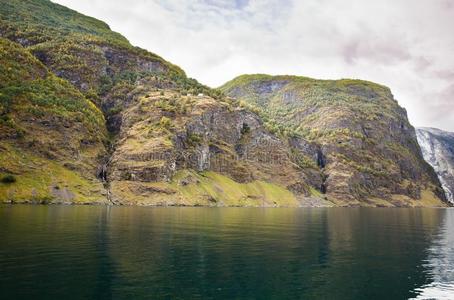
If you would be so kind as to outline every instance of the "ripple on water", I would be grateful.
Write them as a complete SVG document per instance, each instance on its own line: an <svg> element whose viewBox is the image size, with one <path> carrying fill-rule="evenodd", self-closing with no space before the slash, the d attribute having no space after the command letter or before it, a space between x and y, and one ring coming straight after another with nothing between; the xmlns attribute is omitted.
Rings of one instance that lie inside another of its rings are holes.
<svg viewBox="0 0 454 300"><path fill-rule="evenodd" d="M433 282L415 289L415 291L418 295L415 299L454 299L454 211L452 210L446 210L446 217L441 225L441 230L428 249L428 257L423 264Z"/></svg>
<svg viewBox="0 0 454 300"><path fill-rule="evenodd" d="M151 297L161 299L405 299L452 299L454 292L454 211L427 209L257 209L235 208L215 209L199 208L70 207L50 206L0 206L0 299L147 299Z"/></svg>

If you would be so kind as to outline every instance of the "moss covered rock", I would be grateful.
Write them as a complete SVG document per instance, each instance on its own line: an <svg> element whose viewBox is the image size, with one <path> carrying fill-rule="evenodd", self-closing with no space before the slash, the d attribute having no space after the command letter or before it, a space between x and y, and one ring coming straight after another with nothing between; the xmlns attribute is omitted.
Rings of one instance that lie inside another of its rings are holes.
<svg viewBox="0 0 454 300"><path fill-rule="evenodd" d="M433 171L424 160L416 140L415 130L408 121L406 112L397 102L388 88L374 83L358 80L317 80L305 77L289 76L245 75L228 82L219 89L242 102L244 106L258 113L265 121L267 128L285 138L300 137L316 145L319 150L317 162L320 173L323 177L322 189L335 202L341 205L364 205L373 198L392 200L393 195L403 195L417 202L421 199L421 190L428 190L436 194L441 203L445 200L440 190L440 185ZM410 188L406 181L412 182Z"/></svg>
<svg viewBox="0 0 454 300"><path fill-rule="evenodd" d="M60 203L106 203L138 205L280 206L330 206L334 205L425 206L444 205L439 183L431 168L423 162L413 128L408 122L405 110L398 105L388 88L369 82L354 80L324 81L292 76L249 75L236 78L219 89L211 89L186 76L183 70L155 54L133 46L121 35L110 30L108 24L46 0L12 0L0 2L0 178L14 177L16 181L0 180L0 202Z"/></svg>

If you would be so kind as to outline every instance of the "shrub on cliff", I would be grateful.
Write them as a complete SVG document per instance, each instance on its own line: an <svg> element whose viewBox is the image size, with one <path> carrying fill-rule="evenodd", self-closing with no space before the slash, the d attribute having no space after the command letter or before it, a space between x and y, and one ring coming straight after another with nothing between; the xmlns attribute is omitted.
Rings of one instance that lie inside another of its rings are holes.
<svg viewBox="0 0 454 300"><path fill-rule="evenodd" d="M6 175L1 178L1 182L4 183L8 184L16 182L16 177L12 175Z"/></svg>
<svg viewBox="0 0 454 300"><path fill-rule="evenodd" d="M159 125L163 128L168 129L172 126L172 122L171 119L170 119L166 117L162 117L159 123Z"/></svg>

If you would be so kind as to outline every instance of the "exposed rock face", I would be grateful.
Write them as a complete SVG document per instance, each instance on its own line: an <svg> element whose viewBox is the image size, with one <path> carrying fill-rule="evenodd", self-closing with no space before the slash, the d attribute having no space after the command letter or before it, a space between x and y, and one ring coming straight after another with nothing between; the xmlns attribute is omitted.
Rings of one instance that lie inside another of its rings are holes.
<svg viewBox="0 0 454 300"><path fill-rule="evenodd" d="M416 132L419 144L421 147L425 160L433 167L439 178L447 197L450 202L454 202L454 133L448 132L433 128L417 128Z"/></svg>
<svg viewBox="0 0 454 300"><path fill-rule="evenodd" d="M211 89L186 76L180 68L149 52L134 47L121 35L111 31L106 24L46 0L8 0L0 3L0 180L0 200L8 202L73 203L104 203L130 205L284 206L382 205L391 206L443 206L443 194L434 171L423 161L413 128L387 88L363 81L318 81L305 78L264 76L231 81L222 89L232 97L227 97L219 90Z"/></svg>
<svg viewBox="0 0 454 300"><path fill-rule="evenodd" d="M320 173L323 178L322 189L333 201L350 205L359 204L377 199L386 199L395 205L404 205L412 201L418 201L430 194L435 198L443 199L438 180L432 170L424 161L416 139L414 128L409 124L405 110L398 105L388 88L373 83L355 80L324 81L292 76L245 75L238 77L220 88L231 96L243 101L245 106L257 111L267 122L268 129L279 133L283 136L300 136L317 146L317 161Z"/></svg>
<svg viewBox="0 0 454 300"><path fill-rule="evenodd" d="M162 202L162 197L153 197L158 193L156 188L150 188L150 183L161 183L161 188L166 186L164 194L172 195L173 199L167 200L166 204L186 204L189 199L183 199L179 186L189 187L198 183L192 176L186 176L176 183L174 179L177 174L189 169L199 172L211 171L226 176L239 184L246 184L257 181L264 181L293 191L294 197L291 206L297 206L311 195L311 187L307 184L315 175L310 173L306 174L290 159L290 145L267 131L258 116L231 103L216 100L206 96L193 96L183 95L176 90L168 89L163 93L155 90L152 81L143 80L132 98L130 106L123 111L122 124L117 143L108 168L108 180L111 186L112 197L116 203L134 203L141 197L149 197L141 203L156 204L156 200ZM245 193L244 197L254 199L249 201L247 205L257 206L264 205L270 206L279 205L272 197ZM210 192L206 191L201 195L197 192L191 196L197 198L197 203L208 205ZM241 205L241 199L218 205Z"/></svg>

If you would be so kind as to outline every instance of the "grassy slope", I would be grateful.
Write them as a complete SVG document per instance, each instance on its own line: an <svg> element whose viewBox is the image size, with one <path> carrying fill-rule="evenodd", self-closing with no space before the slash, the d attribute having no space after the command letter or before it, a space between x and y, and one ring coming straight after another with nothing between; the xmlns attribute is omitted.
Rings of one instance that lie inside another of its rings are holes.
<svg viewBox="0 0 454 300"><path fill-rule="evenodd" d="M0 38L0 86L1 90L0 99L1 101L0 106L2 117L4 124L8 125L8 114L12 114L15 108L20 108L38 116L51 113L62 117L75 119L79 118L90 131L95 132L104 126L104 122L102 114L91 102L84 99L83 95L70 84L66 81L59 78L47 70L45 66L21 46L6 39ZM14 124L14 119L10 121Z"/></svg>
<svg viewBox="0 0 454 300"><path fill-rule="evenodd" d="M392 98L391 91L387 87L368 81L347 79L337 80L320 80L298 76L274 76L263 74L256 74L252 75L242 75L228 82L218 89L229 94L235 94L235 91L242 91L237 97L243 101L243 105L255 111L264 117L266 123L271 131L287 135L298 134L302 135L310 140L315 140L319 135L329 136L331 132L335 134L343 134L335 129L321 128L325 132L318 132L317 128L309 125L320 116L312 113L302 119L297 119L301 112L308 108L315 111L325 106L343 111L347 109L353 110L359 116L364 115L366 119L378 121L383 115L394 112L398 104ZM285 87L276 91L272 91L267 95L263 96L254 89L254 83L279 82ZM365 103L363 96L351 93L356 89L363 93L372 95L373 100L380 99L380 103L372 101ZM284 97L286 93L304 101L285 102ZM393 118L398 118L398 115L389 115ZM361 132L351 133L360 136Z"/></svg>
<svg viewBox="0 0 454 300"><path fill-rule="evenodd" d="M223 123L223 117L228 114L235 114L235 108L233 104L204 97L184 96L175 91L153 91L149 84L137 88L137 99L132 101L139 104L129 108L125 113L123 135L112 158L111 190L116 202L127 204L155 205L159 203L169 205L198 205L251 206L265 205L270 206L298 206L299 202L293 194L279 185L289 184L294 179L290 174L281 175L283 168L288 168L290 172L295 172L288 163L277 167L273 174L271 169L263 170L274 166L255 165L251 162L234 160L228 154L235 155L235 146L219 139L219 136L205 140L203 135L189 134L187 142L189 146L185 149L177 148L177 152L187 157L196 155L198 146L205 143L223 150L223 163L230 159L229 168L217 166L214 156L211 166L214 170L222 170L223 174L209 172L198 174L190 170L182 171L172 178L172 183L165 182L153 183L140 178L141 174L148 174L152 169L154 174L167 174L167 159L154 153L171 153L175 146L173 142L176 135L182 136L187 123L199 117L208 111L218 111L219 126L236 126L231 123ZM257 180L244 184L233 181L235 174L250 174L252 171ZM192 178L189 185L178 184L185 177ZM280 176L288 180L279 180ZM135 179L131 180L132 173Z"/></svg>
<svg viewBox="0 0 454 300"><path fill-rule="evenodd" d="M14 183L0 183L0 200L47 202L57 200L53 194L52 186L62 189L69 188L74 195L57 201L99 202L105 197L101 195L102 186L94 177L97 157L104 154L104 148L101 143L105 138L106 133L104 116L87 97L96 102L99 96L113 88L115 94L123 86L133 86L138 78L149 75L138 72L133 62L139 60L162 64L168 72L161 81L177 83L182 89L195 94L200 92L218 94L192 79L186 77L184 71L154 54L131 45L123 36L110 30L109 26L103 22L46 0L12 0L0 2L0 36L6 38L1 40L1 62L0 123L3 133L0 137L0 179L12 173L18 181ZM108 63L101 52L99 47L110 47L130 59L117 69L111 65L111 79L100 76L93 70L106 68ZM55 122L62 123L66 129L73 130L78 140L96 144L85 149L72 140L68 140L68 132L53 130L47 131L39 125L39 121L49 123L53 126ZM50 72L46 66L64 78L68 71L95 89L77 91L74 86ZM88 136L79 135L79 126L88 130ZM71 158L75 151L83 158L74 162ZM125 99L125 91L113 96ZM5 39L7 39L23 44L26 49ZM121 111L122 107L114 107L110 110ZM29 53L42 60L45 66ZM24 122L28 118L38 122ZM65 147L66 143L71 143L70 147ZM81 123L75 127L73 122Z"/></svg>
<svg viewBox="0 0 454 300"><path fill-rule="evenodd" d="M80 174L65 167L60 163L36 155L31 151L24 150L12 144L2 143L0 151L0 177L12 174L16 179L16 183L0 183L0 203L40 203L44 204L51 203L106 203L106 199L103 195L103 189L102 184L94 179L88 179Z"/></svg>
<svg viewBox="0 0 454 300"><path fill-rule="evenodd" d="M108 90L124 84L133 84L139 78L148 74L140 74L133 67L120 70L114 69L112 78L102 78L93 70L103 68L107 62L100 52L100 47L111 47L133 56L160 63L167 68L166 78L174 82L185 92L196 93L202 92L218 97L220 93L211 90L186 77L182 70L156 55L130 45L128 41L118 33L112 32L104 22L83 15L47 0L12 0L0 2L0 35L20 43L46 63L48 67L64 77L67 70L89 83L89 89L83 90L84 96L72 88L69 83L50 74L37 80L33 77L22 86L6 86L2 92L2 111L8 110L11 102L25 104L19 109L16 105L16 111L27 112L27 117L32 115L38 118L56 116L58 120L66 120L68 125L75 121L83 124L93 136L93 132L105 133L100 123L104 122L98 111L83 96L87 97L99 104L96 100ZM355 109L358 114L366 113L371 120L379 120L383 109L374 104L364 105L352 98L349 89L360 86L360 90L373 93L381 97L386 97L390 94L387 88L369 82L348 80L336 81L318 81L307 78L291 76L282 76L279 80L292 80L295 85L302 86L307 103L316 107L326 102L340 110L348 106ZM317 121L309 116L307 120L312 126L301 127L290 122L302 107L293 107L289 110L281 107L277 98L270 103L270 110L258 109L259 105L244 105L260 113L271 131L284 135L300 134L311 140L337 139L341 136L347 138L363 138L360 132L325 128L321 131L316 129ZM13 137L27 141L29 128L21 123L14 111L1 114L9 145L2 140L3 151L24 151L24 142L10 141ZM234 86L240 86L250 81L251 77L240 77L224 86L221 90L227 90ZM66 159L64 151L53 151L56 149L44 149L57 158L59 168ZM101 151L92 146L85 156L87 161L92 161ZM23 163L40 160L43 156L32 151L29 158L25 157ZM23 172L19 165L1 169L18 173ZM7 72L13 74L17 70L22 73L20 66L8 66ZM266 80L272 78L266 75L256 75L255 79ZM44 187L56 180L46 176ZM31 173L30 178L37 178L38 173ZM113 107L113 111L121 111L122 107ZM95 141L104 139L94 134ZM63 174L67 169L53 172ZM369 168L369 172L381 172L376 170ZM48 61L41 58L44 52ZM362 164L353 167L364 169ZM20 82L23 74L17 77ZM385 105L394 105L392 101ZM47 141L43 136L40 141ZM279 199L283 194L277 193ZM81 101L71 101L77 98ZM58 136L53 137L58 140Z"/></svg>
<svg viewBox="0 0 454 300"><path fill-rule="evenodd" d="M0 2L0 32L8 39L19 41L28 46L49 42L54 42L54 45L76 40L79 42L89 41L100 43L113 45L127 49L129 51L158 60L172 67L177 72L184 73L181 69L176 66L172 65L157 55L136 47L131 46L128 40L120 34L112 31L106 23L91 17L86 16L68 8L52 2L48 0L9 0Z"/></svg>
<svg viewBox="0 0 454 300"><path fill-rule="evenodd" d="M20 45L0 38L0 178L12 173L16 179L16 183L0 183L0 201L57 201L94 202L103 201L99 192L95 197L90 195L89 190L100 192L102 186L94 177L94 162L98 156L104 152L103 140L106 134L103 115L98 109L70 84L52 74L34 57ZM53 185L56 191L51 191Z"/></svg>
<svg viewBox="0 0 454 300"><path fill-rule="evenodd" d="M115 182L112 187L112 191L124 199L131 199L130 204L141 205L185 205L218 206L281 206L296 207L300 205L294 195L289 191L277 185L257 180L249 183L237 183L227 176L214 172L204 172L198 173L191 170L181 170L173 177L171 182L155 182L151 183L124 181ZM131 186L135 189L140 188L148 190L153 190L157 193L152 197L142 197L131 191ZM182 184L183 179L187 181L187 184Z"/></svg>
<svg viewBox="0 0 454 300"><path fill-rule="evenodd" d="M118 33L112 32L104 22L86 16L46 0L14 0L0 3L0 34L4 37L22 44L51 69L64 77L67 70L74 73L90 85L100 78L92 69L104 67L107 63L99 47L109 46L133 56L159 62L168 67L168 75L160 79L164 84L171 83L183 93L197 94L202 93L218 98L222 97L218 91L210 89L187 77L181 69L167 62L158 56L130 45L128 41ZM85 107L79 105L85 101L75 102L59 91L54 95L53 91L62 85L72 97L83 98L81 94L77 92L65 81L53 75L39 62L21 48L22 54L27 56L27 61L20 61L18 52L4 60L9 72L17 73L17 80L21 84L4 86L2 102L8 111L12 103L15 110L3 115L11 129L10 140L2 140L2 157L15 157L14 163L3 163L1 177L13 172L18 180L12 184L1 184L1 200L5 201L12 198L16 201L51 201L54 197L50 194L51 186L71 189L76 196L76 201L99 201L91 198L89 190L98 191L99 187L91 188L77 172L72 172L50 159L44 158L31 149L24 149L23 144L11 139L14 130L28 139L28 135L13 115L26 111L38 116L47 116L54 114L71 121L77 116L92 133L102 126L103 120L96 109L96 117ZM113 69L114 73L108 81L93 84L94 89L80 91L96 102L97 97L113 89L113 93L125 86L134 86L136 79L149 74L140 74L132 68L124 70ZM280 188L259 181L250 185L247 189L263 194L268 205L273 205L274 201L290 202L295 201L287 190L283 198ZM23 81L29 75L23 74L22 66L40 68L46 75L46 79ZM190 191L183 188L187 203L198 204L207 185L202 189L193 192L201 197L194 197ZM236 197L245 198L247 193L233 193L224 200L225 194L219 198L237 206ZM229 182L228 186L235 190L241 185L221 176L217 177L213 174L218 179L222 178L221 182ZM109 109L106 113L110 115L123 109L120 105ZM82 114L75 116L71 114L74 109L79 110ZM36 136L39 141L47 140L42 136ZM19 98L28 100L18 105ZM118 97L124 99L123 91Z"/></svg>
<svg viewBox="0 0 454 300"><path fill-rule="evenodd" d="M401 179L411 179L414 174L422 174L423 178L415 180L422 185L423 195L437 189L432 173L423 160L404 110L400 107L387 87L367 81L346 79L340 80L318 80L305 77L291 76L273 76L261 74L240 76L220 87L220 90L240 100L242 105L261 115L268 129L284 137L298 136L317 144L329 152L328 159L332 167L328 172L349 180L357 175L366 176L377 183L374 188L361 183L353 183L348 188L358 199L367 198L378 188L389 183L406 188ZM424 186L427 182L432 186L428 188Z"/></svg>
<svg viewBox="0 0 454 300"><path fill-rule="evenodd" d="M216 97L220 97L219 92L202 85L195 80L187 77L182 69L155 54L131 45L123 36L110 30L109 26L103 22L47 0L12 0L0 2L0 35L23 45L44 63L51 70L60 77L67 79L77 87L91 100L100 107L104 108L100 97L112 97L109 93L113 90L119 91L121 86L133 85L141 78L151 75L158 76L165 82L169 80L184 90L193 94L202 93ZM154 67L155 71L146 71L146 65ZM121 106L114 109L120 112ZM122 99L127 96L122 94Z"/></svg>

